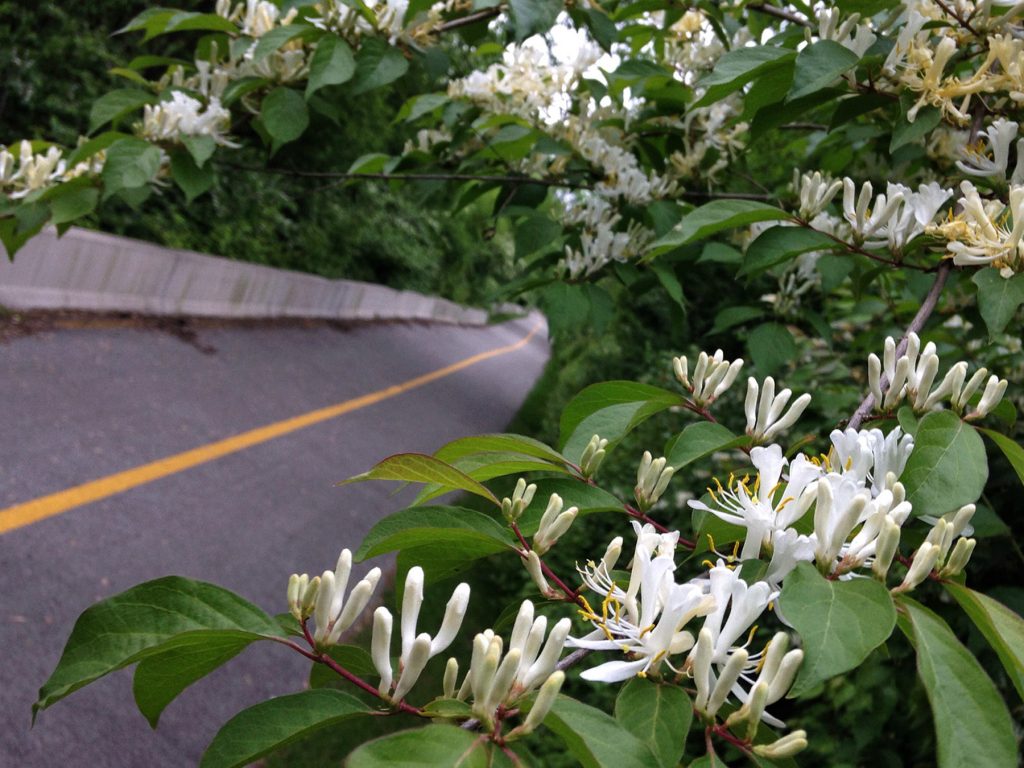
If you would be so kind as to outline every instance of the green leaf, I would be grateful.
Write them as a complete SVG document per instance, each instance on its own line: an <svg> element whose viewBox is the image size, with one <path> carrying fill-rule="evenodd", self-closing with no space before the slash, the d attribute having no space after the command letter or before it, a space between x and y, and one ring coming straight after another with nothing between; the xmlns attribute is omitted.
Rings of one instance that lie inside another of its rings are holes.
<svg viewBox="0 0 1024 768"><path fill-rule="evenodd" d="M469 719L473 717L472 710L470 706L467 702L451 698L441 698L433 700L421 709L430 717L445 718L456 718Z"/></svg>
<svg viewBox="0 0 1024 768"><path fill-rule="evenodd" d="M541 472L565 474L571 474L562 462L557 464L548 461L526 456L513 452L482 452L462 457L452 462L452 466L473 479L481 482L514 474L519 475L530 472ZM426 485L412 503L419 505L446 493L451 490L436 484Z"/></svg>
<svg viewBox="0 0 1024 768"><path fill-rule="evenodd" d="M743 447L750 443L750 439L747 435L738 436L719 423L707 422L698 422L688 426L680 433L669 440L665 447L665 455L668 464L677 470L714 453Z"/></svg>
<svg viewBox="0 0 1024 768"><path fill-rule="evenodd" d="M700 240L722 231L761 221L789 219L791 215L782 210L760 202L748 200L715 200L696 209L684 216L679 224L666 234L652 243L647 253L653 256L684 244Z"/></svg>
<svg viewBox="0 0 1024 768"><path fill-rule="evenodd" d="M464 490L486 499L498 506L501 505L491 492L483 485L447 463L429 455L413 453L406 453L389 457L381 461L370 471L350 478L337 485L342 485L370 480L396 480L415 483L435 483L453 490Z"/></svg>
<svg viewBox="0 0 1024 768"><path fill-rule="evenodd" d="M764 316L765 311L759 307L741 306L729 306L719 311L715 317L714 323L709 333L714 334L720 333L733 327Z"/></svg>
<svg viewBox="0 0 1024 768"><path fill-rule="evenodd" d="M400 110L395 121L402 120L409 122L413 122L423 116L434 112L441 107L447 105L452 99L445 93L424 93L409 98Z"/></svg>
<svg viewBox="0 0 1024 768"><path fill-rule="evenodd" d="M515 38L518 43L530 36L547 32L554 24L559 12L563 10L563 3L556 0L509 0L509 7L515 32Z"/></svg>
<svg viewBox="0 0 1024 768"><path fill-rule="evenodd" d="M654 757L647 745L627 730L609 715L600 710L561 694L543 723L560 737L572 755L585 768L647 768L655 763Z"/></svg>
<svg viewBox="0 0 1024 768"><path fill-rule="evenodd" d="M536 213L524 217L521 221L517 222L514 235L515 256L518 260L525 258L539 251L547 253L559 243L562 232L562 225L544 214Z"/></svg>
<svg viewBox="0 0 1024 768"><path fill-rule="evenodd" d="M56 226L82 217L95 210L99 197L99 191L96 187L89 185L72 186L71 184L64 184L56 188L60 192L50 199L51 221Z"/></svg>
<svg viewBox="0 0 1024 768"><path fill-rule="evenodd" d="M588 386L571 400L562 413L560 424L560 439L563 455L573 460L578 460L591 437L596 434L614 444L637 425L653 415L683 401L680 395L654 386L627 381L611 381Z"/></svg>
<svg viewBox="0 0 1024 768"><path fill-rule="evenodd" d="M98 98L91 107L88 133L92 133L105 124L117 120L126 115L139 109L144 105L156 103L157 98L153 93L137 89L119 89L107 93Z"/></svg>
<svg viewBox="0 0 1024 768"><path fill-rule="evenodd" d="M1016 442L1012 439L995 431L983 428L977 428L983 433L1002 451L1010 463L1016 473L1022 484L1024 484L1024 449Z"/></svg>
<svg viewBox="0 0 1024 768"><path fill-rule="evenodd" d="M793 82L793 86L786 99L790 101L814 93L830 85L843 74L855 66L860 59L856 54L835 41L824 39L808 45L797 55Z"/></svg>
<svg viewBox="0 0 1024 768"><path fill-rule="evenodd" d="M1016 274L1008 279L1002 277L997 268L987 268L975 272L972 281L978 288L978 307L988 329L990 338L1002 333L1024 300L1024 274Z"/></svg>
<svg viewBox="0 0 1024 768"><path fill-rule="evenodd" d="M214 174L212 166L199 167L196 163L191 154L186 151L179 149L171 153L171 161L170 165L173 179L185 194L187 203L192 201L196 197L209 190L214 182Z"/></svg>
<svg viewBox="0 0 1024 768"><path fill-rule="evenodd" d="M158 653L142 659L136 667L133 683L133 692L137 706L152 727L156 729L161 712L186 688L236 656L257 638L248 633L216 632L196 632L179 635L164 645Z"/></svg>
<svg viewBox="0 0 1024 768"><path fill-rule="evenodd" d="M67 156L67 167L73 167L79 163L92 157L99 152L107 148L116 141L126 138L131 138L130 134L114 131L106 131L80 145Z"/></svg>
<svg viewBox="0 0 1024 768"><path fill-rule="evenodd" d="M403 76L409 68L409 64L400 50L377 38L369 38L364 41L358 52L356 70L354 76L352 94L358 95L388 84Z"/></svg>
<svg viewBox="0 0 1024 768"><path fill-rule="evenodd" d="M331 689L316 689L274 698L242 711L226 723L216 735L201 759L200 768L240 768L271 752L325 727L333 726L350 719L371 714L370 708L350 694Z"/></svg>
<svg viewBox="0 0 1024 768"><path fill-rule="evenodd" d="M914 514L939 516L979 499L988 477L988 466L984 445L979 435L953 412L944 410L927 414L920 421L915 437L914 448L900 479L906 489L907 499L913 506Z"/></svg>
<svg viewBox="0 0 1024 768"><path fill-rule="evenodd" d="M223 32L237 34L239 29L234 23L215 13L180 12L176 11L160 34L181 31L200 31Z"/></svg>
<svg viewBox="0 0 1024 768"><path fill-rule="evenodd" d="M448 443L434 453L434 457L443 461L450 462L475 453L492 452L512 452L543 459L557 463L564 463L564 457L546 444L532 438L515 434L506 433L502 434L487 434L456 439Z"/></svg>
<svg viewBox="0 0 1024 768"><path fill-rule="evenodd" d="M260 114L264 128L278 146L299 138L309 125L309 113L304 99L297 91L280 85L270 92L263 101Z"/></svg>
<svg viewBox="0 0 1024 768"><path fill-rule="evenodd" d="M202 168L206 162L213 154L216 148L216 143L211 136L200 135L202 136L183 136L181 140L183 144L190 154L198 167Z"/></svg>
<svg viewBox="0 0 1024 768"><path fill-rule="evenodd" d="M652 262L650 267L669 296L675 303L685 311L686 309L685 298L682 286L676 273L670 266L660 262Z"/></svg>
<svg viewBox="0 0 1024 768"><path fill-rule="evenodd" d="M792 696L798 696L825 680L859 666L870 653L891 635L897 617L891 596L883 584L871 579L857 579L846 581L831 581L823 577L811 563L801 563L785 580L780 598L780 608L788 623L800 634L805 657L791 692Z"/></svg>
<svg viewBox="0 0 1024 768"><path fill-rule="evenodd" d="M905 114L900 117L893 130L889 150L890 155L907 144L918 142L938 126L941 121L941 113L935 107L926 107L919 111L914 122L908 122Z"/></svg>
<svg viewBox="0 0 1024 768"><path fill-rule="evenodd" d="M104 186L104 200L123 190L134 190L145 186L157 175L161 164L161 152L158 148L141 139L132 137L118 140L110 145L106 151L106 157L101 175Z"/></svg>
<svg viewBox="0 0 1024 768"><path fill-rule="evenodd" d="M996 652L1020 697L1024 700L1024 619L994 599L951 581L947 581L943 585L957 601Z"/></svg>
<svg viewBox="0 0 1024 768"><path fill-rule="evenodd" d="M234 593L212 584L171 576L144 583L89 607L78 619L55 670L41 689L34 710L44 709L83 686L109 673L162 651L168 643L183 633L212 632L237 636L240 632L257 638L283 636L283 631L273 619Z"/></svg>
<svg viewBox="0 0 1024 768"><path fill-rule="evenodd" d="M433 724L426 727L403 731L368 742L354 751L345 763L346 768L437 768L441 766L456 768L487 768L491 765L490 742L476 733L451 725Z"/></svg>
<svg viewBox="0 0 1024 768"><path fill-rule="evenodd" d="M325 35L319 41L311 59L309 76L305 95L307 99L323 86L338 85L349 81L356 73L356 60L348 43L340 37L333 35Z"/></svg>
<svg viewBox="0 0 1024 768"><path fill-rule="evenodd" d="M686 739L693 717L692 702L680 687L662 684L636 677L623 686L616 699L614 713L619 724L649 747L653 753L657 764L663 768L670 768L678 764L683 754Z"/></svg>
<svg viewBox="0 0 1024 768"><path fill-rule="evenodd" d="M759 373L763 375L773 375L779 372L784 364L796 357L798 349L790 331L783 325L776 323L764 323L754 328L747 336L747 344L750 356Z"/></svg>
<svg viewBox="0 0 1024 768"><path fill-rule="evenodd" d="M399 549L429 545L440 541L450 547L458 546L465 552L470 552L480 557L507 550L514 542L508 530L494 519L481 512L466 508L442 506L424 506L405 509L384 518L376 523L367 534L355 555L357 561Z"/></svg>
<svg viewBox="0 0 1024 768"><path fill-rule="evenodd" d="M792 259L801 254L817 250L829 250L836 247L835 241L817 230L800 227L777 226L764 231L750 244L744 257L744 263L738 273L739 276L751 276L759 274L776 265Z"/></svg>
<svg viewBox="0 0 1024 768"><path fill-rule="evenodd" d="M1007 768L1018 765L1017 748L1010 716L995 686L975 658L956 638L946 623L930 610L908 598L901 596L900 626L917 651L917 669L930 703L936 730L939 768Z"/></svg>
<svg viewBox="0 0 1024 768"><path fill-rule="evenodd" d="M703 97L692 106L697 107L709 105L734 92L770 69L784 64L794 59L796 54L791 50L769 46L741 47L728 52L719 58L710 74L701 79L699 84L707 89Z"/></svg>
<svg viewBox="0 0 1024 768"><path fill-rule="evenodd" d="M290 41L309 32L312 28L303 24L293 23L288 25L275 27L260 36L253 52L251 62L258 63Z"/></svg>

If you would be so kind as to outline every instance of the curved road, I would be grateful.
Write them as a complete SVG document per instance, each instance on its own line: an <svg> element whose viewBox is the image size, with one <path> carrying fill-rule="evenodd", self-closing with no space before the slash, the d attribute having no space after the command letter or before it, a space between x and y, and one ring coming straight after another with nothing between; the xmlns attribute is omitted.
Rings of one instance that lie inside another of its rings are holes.
<svg viewBox="0 0 1024 768"><path fill-rule="evenodd" d="M154 330L93 328L51 331L0 343L0 642L5 661L0 683L0 764L24 767L193 766L219 726L238 710L270 696L300 689L309 664L283 649L258 644L171 703L153 732L133 705L129 670L111 675L43 711L30 731L30 710L38 688L53 669L76 617L90 604L140 582L171 573L212 581L234 590L271 613L286 611L284 593L289 573L331 568L342 546L354 547L377 518L398 508L410 496L390 497L391 484L366 483L337 489L333 484L398 451L431 451L457 436L504 429L539 375L547 357L546 331L530 318L484 328L398 324L364 326L343 332L329 327L212 327L201 331L196 345Z"/></svg>

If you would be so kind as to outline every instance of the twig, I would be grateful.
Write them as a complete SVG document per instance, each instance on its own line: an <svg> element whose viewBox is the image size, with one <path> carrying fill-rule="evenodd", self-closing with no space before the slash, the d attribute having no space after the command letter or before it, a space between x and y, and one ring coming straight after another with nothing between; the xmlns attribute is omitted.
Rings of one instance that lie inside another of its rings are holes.
<svg viewBox="0 0 1024 768"><path fill-rule="evenodd" d="M442 24L437 29L438 32L445 32L467 26L496 17L504 11L504 6L499 5L494 7L481 10L456 19L453 19Z"/></svg>
<svg viewBox="0 0 1024 768"><path fill-rule="evenodd" d="M951 270L951 261L942 261L937 271L935 280L924 301L897 346L895 354L897 359L904 354L907 348L910 333L920 333L928 319L934 310ZM857 429L872 410L875 404L873 395L868 394L858 407L847 424L848 428ZM889 384L887 377L883 374L880 381L881 393L885 393Z"/></svg>
<svg viewBox="0 0 1024 768"><path fill-rule="evenodd" d="M812 25L810 21L787 10L770 5L766 3L748 4L747 9L775 17L805 27L811 27Z"/></svg>

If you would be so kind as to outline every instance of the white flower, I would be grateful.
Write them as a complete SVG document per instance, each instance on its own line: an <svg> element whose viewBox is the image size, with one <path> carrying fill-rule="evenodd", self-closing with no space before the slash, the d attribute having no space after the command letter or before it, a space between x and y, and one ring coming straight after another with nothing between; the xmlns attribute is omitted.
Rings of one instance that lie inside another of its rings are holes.
<svg viewBox="0 0 1024 768"><path fill-rule="evenodd" d="M786 413L786 407L792 394L791 390L784 389L776 395L774 378L768 376L760 389L757 382L752 376L749 380L745 401L746 427L747 434L759 442L769 442L794 424L810 402L812 397L808 394L804 394L797 398Z"/></svg>
<svg viewBox="0 0 1024 768"><path fill-rule="evenodd" d="M655 460L649 451L645 451L640 465L637 472L637 483L634 490L635 497L641 508L645 510L656 504L666 489L675 471L673 467L666 465L667 461L663 456Z"/></svg>
<svg viewBox="0 0 1024 768"><path fill-rule="evenodd" d="M817 171L812 174L799 175L799 170L794 170L794 186L798 193L800 202L799 211L800 217L806 221L810 221L823 211L843 186L843 182L839 180L833 180Z"/></svg>
<svg viewBox="0 0 1024 768"><path fill-rule="evenodd" d="M880 194L875 198L873 207L871 207L873 188L870 182L865 182L858 196L853 180L847 177L843 179L843 206L844 216L851 226L855 241L859 243L865 243L872 247L876 247L886 241L878 241L877 234L890 220L897 211L904 198L903 191L892 184L887 194Z"/></svg>
<svg viewBox="0 0 1024 768"><path fill-rule="evenodd" d="M955 164L963 172L973 176L990 176L1005 180L1008 166L1010 145L1018 134L1018 123L999 117L983 132L985 139L979 138L976 143L961 148L960 152L962 159ZM1022 162L1018 156L1018 167Z"/></svg>
<svg viewBox="0 0 1024 768"><path fill-rule="evenodd" d="M179 91L173 91L170 100L145 106L141 131L142 136L152 141L180 141L181 137L208 136L218 143L227 146L237 146L226 140L226 134L230 127L230 112L221 105L218 99L212 97L204 110L202 102Z"/></svg>
<svg viewBox="0 0 1024 768"><path fill-rule="evenodd" d="M853 475L859 483L870 482L872 496L878 496L887 485L890 472L895 480L902 474L914 446L913 435L904 435L899 427L895 427L887 436L878 429L856 431L852 429L835 430L830 434L834 458L833 464L840 473Z"/></svg>

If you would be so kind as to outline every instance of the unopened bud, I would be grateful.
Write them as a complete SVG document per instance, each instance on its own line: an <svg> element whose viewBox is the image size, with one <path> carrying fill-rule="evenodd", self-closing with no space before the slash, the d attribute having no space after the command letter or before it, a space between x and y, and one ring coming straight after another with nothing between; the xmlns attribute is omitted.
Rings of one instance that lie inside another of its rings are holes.
<svg viewBox="0 0 1024 768"><path fill-rule="evenodd" d="M806 748L808 744L805 730L796 730L769 744L753 745L752 750L756 755L770 759L783 759L792 757Z"/></svg>
<svg viewBox="0 0 1024 768"><path fill-rule="evenodd" d="M301 604L301 616L300 621L310 616L316 603L320 585L320 577L314 577L306 584Z"/></svg>
<svg viewBox="0 0 1024 768"><path fill-rule="evenodd" d="M544 574L539 556L536 551L530 551L525 558L524 563L529 574L535 583L542 595L549 598L557 595L556 591L551 588Z"/></svg>
<svg viewBox="0 0 1024 768"><path fill-rule="evenodd" d="M430 656L431 639L429 634L423 632L414 640L392 697L395 702L402 701L418 680Z"/></svg>
<svg viewBox="0 0 1024 768"><path fill-rule="evenodd" d="M393 679L393 673L390 654L393 620L391 613L385 607L380 607L375 610L371 643L371 658L380 678L379 692L385 696L389 693Z"/></svg>
<svg viewBox="0 0 1024 768"><path fill-rule="evenodd" d="M542 724L554 703L565 679L565 673L559 670L551 674L540 688L533 705L524 722L514 732L525 735L530 733Z"/></svg>
<svg viewBox="0 0 1024 768"><path fill-rule="evenodd" d="M730 656L708 700L705 712L708 716L714 716L725 701L732 687L738 679L746 665L749 655L745 649L740 648L734 651Z"/></svg>
<svg viewBox="0 0 1024 768"><path fill-rule="evenodd" d="M926 542L918 548L904 581L893 591L898 592L911 591L928 577L938 559L940 552L940 546Z"/></svg>
<svg viewBox="0 0 1024 768"><path fill-rule="evenodd" d="M617 563L622 551L623 541L622 537L616 536L609 544L602 558L602 564L606 573L610 573L614 568Z"/></svg>
<svg viewBox="0 0 1024 768"><path fill-rule="evenodd" d="M454 698L456 693L456 687L459 669L459 665L457 659L453 658L449 658L446 664L442 685L443 696L446 698Z"/></svg>
<svg viewBox="0 0 1024 768"><path fill-rule="evenodd" d="M595 475L605 456L608 443L608 439L601 439L596 433L589 442L582 455L580 462L580 468L584 477L589 478Z"/></svg>
<svg viewBox="0 0 1024 768"><path fill-rule="evenodd" d="M579 512L578 508L573 506L558 515L543 533L539 532L534 538L534 549L539 554L544 554L568 531Z"/></svg>
<svg viewBox="0 0 1024 768"><path fill-rule="evenodd" d="M532 501L536 488L535 484L528 484L522 477L517 482L515 489L511 498L504 498L502 501L502 513L509 523L515 523Z"/></svg>
<svg viewBox="0 0 1024 768"><path fill-rule="evenodd" d="M940 577L946 578L958 575L964 570L970 559L976 545L976 540L972 538L960 538L957 542L950 555L946 564L939 573Z"/></svg>
<svg viewBox="0 0 1024 768"><path fill-rule="evenodd" d="M901 530L899 525L891 518L887 516L883 522L876 543L875 559L872 565L872 571L876 577L884 581L899 545Z"/></svg>

